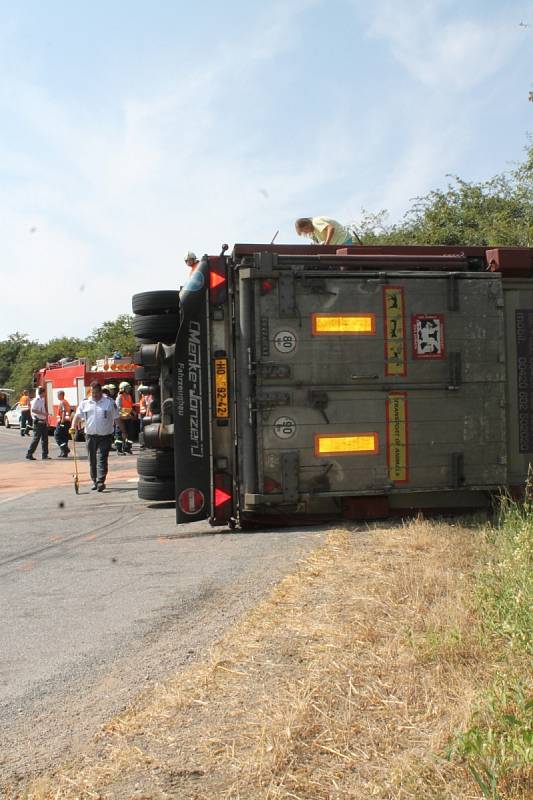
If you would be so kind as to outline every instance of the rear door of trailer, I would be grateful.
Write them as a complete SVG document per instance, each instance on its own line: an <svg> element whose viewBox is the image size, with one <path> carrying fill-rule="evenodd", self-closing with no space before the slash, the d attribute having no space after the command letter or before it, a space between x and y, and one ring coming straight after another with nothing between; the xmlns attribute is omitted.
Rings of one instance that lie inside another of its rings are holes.
<svg viewBox="0 0 533 800"><path fill-rule="evenodd" d="M237 504L241 514L330 513L341 510L342 498L402 493L488 489L505 484L505 368L502 293L500 275L480 272L339 271L337 267L316 270L316 264L291 263L289 257L274 260L257 255L254 264L235 269L235 435L238 475Z"/></svg>

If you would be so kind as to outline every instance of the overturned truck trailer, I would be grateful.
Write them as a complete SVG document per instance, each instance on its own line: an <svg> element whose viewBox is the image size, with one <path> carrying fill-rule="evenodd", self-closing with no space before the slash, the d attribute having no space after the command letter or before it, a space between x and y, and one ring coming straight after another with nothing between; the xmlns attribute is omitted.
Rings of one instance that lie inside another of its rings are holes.
<svg viewBox="0 0 533 800"><path fill-rule="evenodd" d="M161 399L161 420L145 428L145 443L164 450L174 448L173 492L178 524L208 518L213 525L280 524L321 520L378 518L424 510L452 511L487 506L497 490L523 486L533 446L533 248L425 247L323 247L240 244L230 256L204 256L180 295L180 322L175 344L142 345L137 358L145 368L158 370Z"/></svg>

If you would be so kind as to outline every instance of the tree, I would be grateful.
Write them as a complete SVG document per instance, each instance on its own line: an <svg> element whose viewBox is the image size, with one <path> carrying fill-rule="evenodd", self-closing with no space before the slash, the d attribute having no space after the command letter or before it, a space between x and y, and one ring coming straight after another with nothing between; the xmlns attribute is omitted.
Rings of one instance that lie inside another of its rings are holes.
<svg viewBox="0 0 533 800"><path fill-rule="evenodd" d="M85 344L80 350L80 354L95 360L106 355L109 355L118 350L122 355L133 354L136 348L135 339L132 329L133 316L127 314L123 314L118 316L116 320L103 322L102 325L94 329L88 338Z"/></svg>
<svg viewBox="0 0 533 800"><path fill-rule="evenodd" d="M45 344L31 342L20 351L12 367L10 377L11 387L17 392L24 388L32 387L33 373L48 363L56 363L62 358L76 358L84 342L75 338L64 337L51 340Z"/></svg>
<svg viewBox="0 0 533 800"><path fill-rule="evenodd" d="M44 344L30 340L23 334L15 333L4 342L0 342L0 374L3 380L0 384L14 389L16 394L24 388L32 386L34 372L49 363L54 363L63 358L87 358L93 363L99 358L118 350L125 355L134 353L135 347L135 339L132 332L132 316L124 314L113 321L107 321L93 331L86 340L70 337L55 338Z"/></svg>
<svg viewBox="0 0 533 800"><path fill-rule="evenodd" d="M10 384L11 371L20 353L27 347L32 344L26 334L17 332L10 335L7 340L0 341L0 387L13 388Z"/></svg>
<svg viewBox="0 0 533 800"><path fill-rule="evenodd" d="M19 352L17 358L12 367L10 378L11 388L15 389L15 399L23 388L31 389L33 380L33 372L37 369L44 365L42 354L44 346L36 342L29 342L27 346Z"/></svg>
<svg viewBox="0 0 533 800"><path fill-rule="evenodd" d="M381 211L376 214L365 212L359 229L363 240L366 244L404 244L506 246L533 246L533 143L526 150L526 160L509 173L503 173L483 182L468 182L456 176L452 177L446 188L431 191L425 196L416 198L401 223L388 225L386 211Z"/></svg>

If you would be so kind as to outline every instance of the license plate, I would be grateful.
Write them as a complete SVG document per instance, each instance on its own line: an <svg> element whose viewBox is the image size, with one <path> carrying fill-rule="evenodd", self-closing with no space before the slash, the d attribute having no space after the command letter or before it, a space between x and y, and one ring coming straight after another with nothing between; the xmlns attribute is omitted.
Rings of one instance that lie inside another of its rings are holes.
<svg viewBox="0 0 533 800"><path fill-rule="evenodd" d="M215 379L215 417L227 419L229 416L228 378L228 360L225 358L217 358L214 363Z"/></svg>

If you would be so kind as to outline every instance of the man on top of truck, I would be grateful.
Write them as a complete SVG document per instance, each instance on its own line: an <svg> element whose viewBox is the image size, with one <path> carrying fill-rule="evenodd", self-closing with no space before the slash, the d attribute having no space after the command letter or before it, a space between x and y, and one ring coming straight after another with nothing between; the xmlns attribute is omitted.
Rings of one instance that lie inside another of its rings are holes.
<svg viewBox="0 0 533 800"><path fill-rule="evenodd" d="M334 219L321 216L310 218L298 218L295 223L295 227L296 231L299 236L304 235L310 237L315 243L325 245L348 245L355 244L351 230Z"/></svg>

